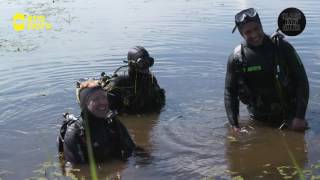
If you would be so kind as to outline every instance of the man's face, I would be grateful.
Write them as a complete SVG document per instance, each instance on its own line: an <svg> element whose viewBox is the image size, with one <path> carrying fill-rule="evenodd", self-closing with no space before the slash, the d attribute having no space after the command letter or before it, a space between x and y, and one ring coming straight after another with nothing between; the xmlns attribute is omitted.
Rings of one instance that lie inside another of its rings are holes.
<svg viewBox="0 0 320 180"><path fill-rule="evenodd" d="M248 43L254 46L258 46L262 44L264 36L264 33L262 28L259 23L253 22L249 22L244 25L243 25L241 29L241 33L243 37L247 42Z"/></svg>
<svg viewBox="0 0 320 180"><path fill-rule="evenodd" d="M104 118L106 114L109 110L109 104L107 96L103 90L98 90L100 91L95 91L89 98L87 102L88 102L87 107L90 112L94 115L100 118Z"/></svg>

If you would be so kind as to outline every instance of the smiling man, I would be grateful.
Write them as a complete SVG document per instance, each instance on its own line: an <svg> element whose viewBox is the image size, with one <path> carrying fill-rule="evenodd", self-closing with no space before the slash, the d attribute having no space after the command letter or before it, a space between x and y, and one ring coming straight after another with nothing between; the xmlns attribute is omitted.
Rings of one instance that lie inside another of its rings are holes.
<svg viewBox="0 0 320 180"><path fill-rule="evenodd" d="M294 130L301 131L307 129L307 123L305 119L305 114L309 97L309 86L307 76L301 60L292 45L284 40L278 35L270 37L265 34L258 14L255 9L249 8L237 13L235 17L235 27L232 32L238 29L241 35L245 41L236 47L229 57L227 68L225 83L225 96L224 98L227 117L234 131L240 132L241 128L238 121L239 111L239 100L246 105L252 119L259 120L271 125L283 128L284 127Z"/></svg>
<svg viewBox="0 0 320 180"><path fill-rule="evenodd" d="M80 89L79 96L79 103L81 110L81 114L79 118L66 118L61 127L58 142L59 152L61 152L64 156L65 161L74 164L78 164L87 163L89 160L90 148L92 152L92 156L96 162L101 162L113 158L125 160L131 155L136 146L126 128L117 117L115 113L109 109L109 104L108 97L104 90L101 87L98 86L94 87L89 87Z"/></svg>

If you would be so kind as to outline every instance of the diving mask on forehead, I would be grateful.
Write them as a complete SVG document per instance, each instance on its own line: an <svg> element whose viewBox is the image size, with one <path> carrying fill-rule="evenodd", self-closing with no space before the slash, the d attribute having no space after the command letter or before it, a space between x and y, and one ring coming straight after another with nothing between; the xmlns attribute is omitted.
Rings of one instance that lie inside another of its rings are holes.
<svg viewBox="0 0 320 180"><path fill-rule="evenodd" d="M261 24L259 16L257 12L254 8L250 8L241 11L235 15L235 26L232 31L233 34L236 29L236 28L241 29L242 26L249 22L256 22L260 24Z"/></svg>

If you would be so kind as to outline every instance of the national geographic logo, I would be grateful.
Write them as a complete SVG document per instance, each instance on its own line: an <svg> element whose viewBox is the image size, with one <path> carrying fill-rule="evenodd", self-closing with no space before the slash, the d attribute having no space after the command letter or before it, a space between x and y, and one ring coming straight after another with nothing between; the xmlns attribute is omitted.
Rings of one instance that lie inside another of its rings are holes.
<svg viewBox="0 0 320 180"><path fill-rule="evenodd" d="M48 30L52 29L52 25L51 24L47 22L45 16L28 15L21 13L16 13L13 17L13 29L18 32L18 31L29 30Z"/></svg>
<svg viewBox="0 0 320 180"><path fill-rule="evenodd" d="M287 8L281 12L278 18L278 25L280 30L285 34L289 36L295 36L301 33L304 29L306 25L306 19L304 14L299 9L295 8Z"/></svg>

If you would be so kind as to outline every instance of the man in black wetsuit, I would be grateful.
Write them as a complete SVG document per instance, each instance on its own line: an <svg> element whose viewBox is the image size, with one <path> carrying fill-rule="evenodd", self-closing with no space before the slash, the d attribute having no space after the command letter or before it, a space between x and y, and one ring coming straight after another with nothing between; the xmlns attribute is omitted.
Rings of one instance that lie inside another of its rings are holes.
<svg viewBox="0 0 320 180"><path fill-rule="evenodd" d="M149 69L154 63L154 59L150 56L148 52L145 48L140 46L137 46L130 49L127 56L128 64L128 70L127 74L114 77L110 79L109 83L105 86L105 90L114 96L112 104L111 108L117 109L121 113L123 112L132 114L133 113L142 113L159 112L165 103L165 91L158 84L156 77L150 73Z"/></svg>
<svg viewBox="0 0 320 180"><path fill-rule="evenodd" d="M119 158L124 160L130 156L136 147L127 130L123 124L118 120L116 116L109 108L109 102L105 91L100 87L94 87L92 88L86 88L80 89L79 96L81 110L81 116L78 118L73 117L73 118L67 117L60 130L60 134L58 138L58 142L59 152L63 153L65 160L73 164L89 163L90 152L96 162L104 161L104 160L112 158Z"/></svg>
<svg viewBox="0 0 320 180"><path fill-rule="evenodd" d="M228 62L225 83L225 93L224 98L226 111L228 119L233 129L238 132L241 128L238 122L239 110L239 100L246 105L250 115L253 119L260 120L274 126L283 127L287 127L294 130L305 130L307 127L305 116L309 95L309 85L305 70L301 61L297 53L290 43L286 42L278 35L271 37L267 36L264 32L257 12L252 8L248 8L236 14L235 19L236 26L233 30L238 29L245 42L236 47L229 57Z"/></svg>
<svg viewBox="0 0 320 180"><path fill-rule="evenodd" d="M137 114L159 112L165 104L165 90L160 87L155 76L151 73L149 69L154 63L154 59L150 56L148 52L144 47L140 46L135 46L128 51L127 58L127 62L128 64L117 69L113 76L111 78L107 76L99 81L87 81L80 84L80 87L92 87L96 86L100 83L101 85L109 95L110 107L112 110L116 110L120 113ZM116 72L123 67L127 68L124 74Z"/></svg>

